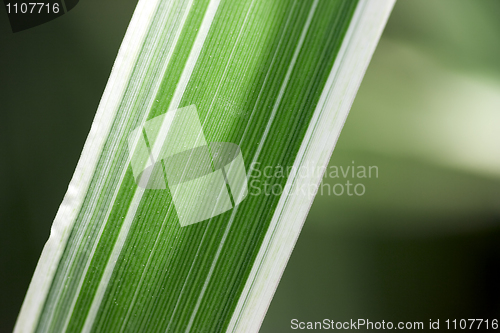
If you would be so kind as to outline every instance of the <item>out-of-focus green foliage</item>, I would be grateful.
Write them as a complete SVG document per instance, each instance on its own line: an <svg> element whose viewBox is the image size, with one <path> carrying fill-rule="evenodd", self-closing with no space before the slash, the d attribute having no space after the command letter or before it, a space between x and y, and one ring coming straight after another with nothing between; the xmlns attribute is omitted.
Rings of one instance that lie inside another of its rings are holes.
<svg viewBox="0 0 500 333"><path fill-rule="evenodd" d="M364 179L356 177L325 178L324 184L365 184L365 195L317 195L298 243L264 323L262 332L291 332L290 320L294 318L304 321L368 318L391 321L461 318L497 318L500 313L499 272L500 258L500 119L500 1L399 0L396 5L370 65L329 165L331 166L378 166L379 178Z"/></svg>

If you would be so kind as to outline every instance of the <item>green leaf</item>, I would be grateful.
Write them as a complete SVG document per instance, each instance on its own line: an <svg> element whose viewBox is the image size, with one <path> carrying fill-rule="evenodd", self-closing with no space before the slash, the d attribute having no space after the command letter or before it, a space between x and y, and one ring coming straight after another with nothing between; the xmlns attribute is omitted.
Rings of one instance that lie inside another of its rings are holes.
<svg viewBox="0 0 500 333"><path fill-rule="evenodd" d="M140 0L118 55L75 173L54 222L50 236L36 269L15 328L15 332L212 332L227 331L250 332L258 330L308 211L321 177L322 166L326 166L360 82L393 5L393 0L236 1L176 0Z"/></svg>

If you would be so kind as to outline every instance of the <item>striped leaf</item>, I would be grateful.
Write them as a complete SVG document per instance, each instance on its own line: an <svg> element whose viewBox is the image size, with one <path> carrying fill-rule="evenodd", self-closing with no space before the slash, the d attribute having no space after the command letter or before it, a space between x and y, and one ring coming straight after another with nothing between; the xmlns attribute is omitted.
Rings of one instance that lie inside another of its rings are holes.
<svg viewBox="0 0 500 333"><path fill-rule="evenodd" d="M286 0L280 1L258 0L140 0L122 44L79 162L56 218L31 283L15 328L16 332L253 332L258 330L308 211L322 172L300 172L305 169L318 171L327 164L360 82L393 4L393 0Z"/></svg>

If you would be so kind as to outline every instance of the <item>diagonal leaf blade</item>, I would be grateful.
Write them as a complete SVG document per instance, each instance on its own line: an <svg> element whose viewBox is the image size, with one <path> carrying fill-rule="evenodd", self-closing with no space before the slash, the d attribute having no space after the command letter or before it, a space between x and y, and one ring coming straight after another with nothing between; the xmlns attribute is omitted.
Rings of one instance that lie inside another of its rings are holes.
<svg viewBox="0 0 500 333"><path fill-rule="evenodd" d="M16 325L16 332L180 332L257 331L285 266L313 198L315 191L303 190L319 184L321 172L304 175L299 172L306 167L317 171L326 166L359 84L393 4L392 0L326 1L221 1L192 0L186 1L140 0L128 29L75 173L54 222L49 240L45 246ZM216 163L217 143L231 143L239 148L225 163ZM178 154L205 148L208 160L191 153L181 158ZM201 169L205 178L192 176ZM211 185L218 191L207 192Z"/></svg>

